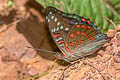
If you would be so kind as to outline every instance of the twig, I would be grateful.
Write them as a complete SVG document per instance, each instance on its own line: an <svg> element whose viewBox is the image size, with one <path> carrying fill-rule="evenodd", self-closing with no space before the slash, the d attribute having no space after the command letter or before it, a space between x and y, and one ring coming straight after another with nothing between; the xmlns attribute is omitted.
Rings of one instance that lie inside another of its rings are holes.
<svg viewBox="0 0 120 80"><path fill-rule="evenodd" d="M115 29L116 25L112 20L105 16L102 17L104 18L111 23L114 27Z"/></svg>

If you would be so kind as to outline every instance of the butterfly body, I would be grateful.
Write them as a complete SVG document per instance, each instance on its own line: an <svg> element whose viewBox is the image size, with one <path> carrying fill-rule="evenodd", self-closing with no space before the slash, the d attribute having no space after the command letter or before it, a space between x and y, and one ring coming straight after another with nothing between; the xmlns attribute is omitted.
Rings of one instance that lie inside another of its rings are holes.
<svg viewBox="0 0 120 80"><path fill-rule="evenodd" d="M60 59L62 58L64 60L68 62L71 62L83 57L86 56L90 55L94 53L99 49L101 48L103 44L109 41L110 39L107 35L102 33L93 22L92 22L88 19L77 15L75 14L65 13L53 7L49 6L46 9L46 21L51 34L55 42L60 50L61 50L62 54L59 55Z"/></svg>

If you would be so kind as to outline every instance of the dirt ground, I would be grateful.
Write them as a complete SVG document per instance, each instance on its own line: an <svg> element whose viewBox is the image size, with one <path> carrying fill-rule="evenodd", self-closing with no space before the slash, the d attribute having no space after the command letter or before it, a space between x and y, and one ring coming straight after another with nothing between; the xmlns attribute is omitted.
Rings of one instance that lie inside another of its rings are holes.
<svg viewBox="0 0 120 80"><path fill-rule="evenodd" d="M108 43L105 44L96 54L81 60L77 63L73 65L71 65L67 63L60 60L57 60L55 63L56 58L51 54L50 53L37 51L31 48L26 47L26 46L30 46L34 48L39 48L52 51L59 51L52 38L48 30L47 26L45 22L45 10L41 5L37 3L33 0L15 0L15 2L13 6L12 7L8 7L7 0L0 0L0 80L120 80L120 26L116 26L115 30L110 30L108 31L108 35L112 37L112 40ZM19 22L17 24L17 21L21 21Z"/></svg>

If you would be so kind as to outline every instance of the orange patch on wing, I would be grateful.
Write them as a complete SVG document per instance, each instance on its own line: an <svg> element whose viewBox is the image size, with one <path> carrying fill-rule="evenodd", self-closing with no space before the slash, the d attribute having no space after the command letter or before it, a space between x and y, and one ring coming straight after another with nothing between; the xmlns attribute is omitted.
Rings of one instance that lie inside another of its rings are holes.
<svg viewBox="0 0 120 80"><path fill-rule="evenodd" d="M92 38L92 36L89 36L89 38Z"/></svg>
<svg viewBox="0 0 120 80"><path fill-rule="evenodd" d="M63 41L58 41L58 45L59 44L63 43Z"/></svg>
<svg viewBox="0 0 120 80"><path fill-rule="evenodd" d="M81 35L83 36L85 33L86 32L82 32Z"/></svg>
<svg viewBox="0 0 120 80"><path fill-rule="evenodd" d="M85 36L86 37L88 37L87 33Z"/></svg>
<svg viewBox="0 0 120 80"><path fill-rule="evenodd" d="M78 28L80 28L80 24L79 24L75 26Z"/></svg>
<svg viewBox="0 0 120 80"><path fill-rule="evenodd" d="M76 44L76 41L73 41L73 44Z"/></svg>
<svg viewBox="0 0 120 80"><path fill-rule="evenodd" d="M72 39L74 36L73 32L70 36Z"/></svg>
<svg viewBox="0 0 120 80"><path fill-rule="evenodd" d="M93 37L91 40L95 40Z"/></svg>
<svg viewBox="0 0 120 80"><path fill-rule="evenodd" d="M82 25L82 28L85 28L86 26L87 25Z"/></svg>
<svg viewBox="0 0 120 80"><path fill-rule="evenodd" d="M87 23L90 24L90 21L88 19Z"/></svg>
<svg viewBox="0 0 120 80"><path fill-rule="evenodd" d="M67 41L65 43L65 48L68 53L71 54L70 50L69 52Z"/></svg>
<svg viewBox="0 0 120 80"><path fill-rule="evenodd" d="M59 37L60 35L61 34L58 34L54 35L54 37Z"/></svg>
<svg viewBox="0 0 120 80"><path fill-rule="evenodd" d="M89 29L92 27L88 26L88 30Z"/></svg>
<svg viewBox="0 0 120 80"><path fill-rule="evenodd" d="M69 43L72 47L73 43L72 42Z"/></svg>
<svg viewBox="0 0 120 80"><path fill-rule="evenodd" d="M85 42L81 40L81 41L78 42L80 43Z"/></svg>
<svg viewBox="0 0 120 80"><path fill-rule="evenodd" d="M77 35L81 34L80 33L80 31L77 31Z"/></svg>
<svg viewBox="0 0 120 80"><path fill-rule="evenodd" d="M92 40L96 40L91 36L88 37Z"/></svg>
<svg viewBox="0 0 120 80"><path fill-rule="evenodd" d="M71 53L67 47L66 50L70 55Z"/></svg>
<svg viewBox="0 0 120 80"><path fill-rule="evenodd" d="M80 45L76 45L76 47L80 47Z"/></svg>
<svg viewBox="0 0 120 80"><path fill-rule="evenodd" d="M65 47L68 47L67 40L65 43Z"/></svg>
<svg viewBox="0 0 120 80"><path fill-rule="evenodd" d="M81 19L84 23L85 19L84 18Z"/></svg>

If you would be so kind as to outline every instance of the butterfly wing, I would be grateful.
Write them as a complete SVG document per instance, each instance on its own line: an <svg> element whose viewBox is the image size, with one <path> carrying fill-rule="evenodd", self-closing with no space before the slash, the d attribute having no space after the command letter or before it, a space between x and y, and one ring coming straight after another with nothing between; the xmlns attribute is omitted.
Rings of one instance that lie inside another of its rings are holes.
<svg viewBox="0 0 120 80"><path fill-rule="evenodd" d="M46 21L48 25L50 32L54 40L58 47L62 52L64 55L64 60L66 60L68 62L78 59L81 57L88 55L89 55L88 53L92 54L90 53L92 50L92 53L96 50L100 48L103 42L104 43L108 40L104 40L107 36L106 36L102 33L100 31L97 27L97 26L93 24L94 23L90 21L90 20L83 17L78 16L78 15L66 13L63 12L53 7L49 6L46 9ZM103 38L104 41L102 41ZM91 48L94 47L96 48ZM102 42L99 42L100 41ZM96 45L97 44L99 45ZM95 45L97 46L94 46Z"/></svg>

